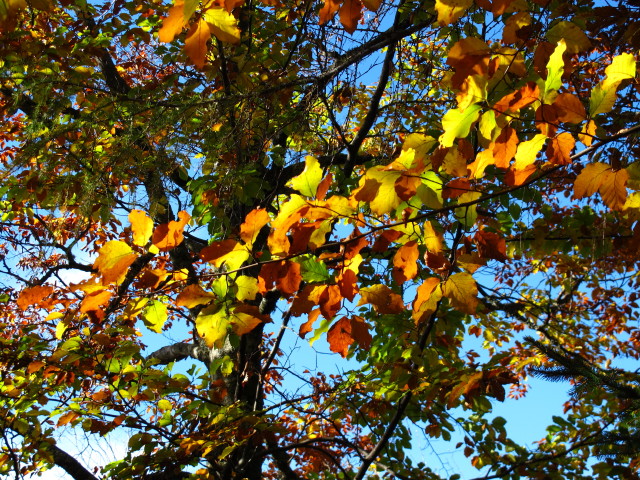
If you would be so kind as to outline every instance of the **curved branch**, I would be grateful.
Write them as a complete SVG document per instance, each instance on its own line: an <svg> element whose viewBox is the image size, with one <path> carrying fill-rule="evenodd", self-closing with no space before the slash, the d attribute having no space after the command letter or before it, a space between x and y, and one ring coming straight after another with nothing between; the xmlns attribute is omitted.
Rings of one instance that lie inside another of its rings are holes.
<svg viewBox="0 0 640 480"><path fill-rule="evenodd" d="M74 458L69 454L55 445L51 445L49 448L53 455L54 464L61 468L75 480L98 480L98 477L95 476Z"/></svg>
<svg viewBox="0 0 640 480"><path fill-rule="evenodd" d="M146 360L157 360L158 364L165 365L173 362L191 358L202 361L206 363L209 358L208 352L202 352L198 346L186 343L177 343L163 347L153 352L146 357Z"/></svg>

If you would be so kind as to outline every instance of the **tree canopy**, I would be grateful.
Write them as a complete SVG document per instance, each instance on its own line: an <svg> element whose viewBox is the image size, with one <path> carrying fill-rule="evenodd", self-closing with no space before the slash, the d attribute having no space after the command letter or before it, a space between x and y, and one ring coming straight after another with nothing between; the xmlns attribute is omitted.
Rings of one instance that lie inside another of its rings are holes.
<svg viewBox="0 0 640 480"><path fill-rule="evenodd" d="M18 479L59 466L73 479L439 479L459 476L415 461L416 432L460 450L482 478L638 478L640 447L640 377L633 365L640 355L638 250L640 246L640 129L636 55L640 46L640 9L637 3L543 0L151 0L0 0L0 273L0 432L0 472ZM530 376L567 383L572 395L557 400L563 409L536 444L516 443L508 421L492 412L497 403L526 395ZM65 431L83 431L88 445L113 431L127 432L125 456L93 470L57 443Z"/></svg>

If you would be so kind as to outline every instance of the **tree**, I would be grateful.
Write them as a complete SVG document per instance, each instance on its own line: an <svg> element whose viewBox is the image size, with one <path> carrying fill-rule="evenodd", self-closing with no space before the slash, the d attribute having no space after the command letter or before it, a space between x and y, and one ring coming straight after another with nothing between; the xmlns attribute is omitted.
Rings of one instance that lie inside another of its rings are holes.
<svg viewBox="0 0 640 480"><path fill-rule="evenodd" d="M411 462L412 433L421 428L430 438L456 442L482 478L638 478L640 379L624 360L640 356L637 301L640 194L636 67L640 10L634 2L490 0L380 1L145 1L0 0L1 35L2 287L0 418L3 442L0 464L3 473L20 478L58 465L73 479L285 479L442 478L436 468ZM491 416L494 403L525 395L529 374L574 382L573 394L535 449L511 440L505 418ZM93 472L55 442L60 429L83 430L90 440L120 429L130 433L126 456ZM314 371L288 346L296 335L305 339L305 356L326 341L335 361L349 359L337 370L322 366ZM149 332L166 333L161 348L147 348Z"/></svg>

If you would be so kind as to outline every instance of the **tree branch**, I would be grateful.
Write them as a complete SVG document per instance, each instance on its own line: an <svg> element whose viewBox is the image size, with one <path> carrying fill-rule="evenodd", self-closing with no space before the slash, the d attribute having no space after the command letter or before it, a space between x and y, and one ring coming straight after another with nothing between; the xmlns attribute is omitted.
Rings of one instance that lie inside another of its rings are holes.
<svg viewBox="0 0 640 480"><path fill-rule="evenodd" d="M55 465L63 469L75 480L98 480L98 477L95 476L74 458L69 454L55 445L52 445L48 447L52 452Z"/></svg>
<svg viewBox="0 0 640 480"><path fill-rule="evenodd" d="M165 365L169 363L182 360L187 358L191 358L205 362L208 362L209 356L208 352L201 352L201 349L196 345L185 343L176 343L161 348L153 352L146 357L146 360L157 360L161 365Z"/></svg>

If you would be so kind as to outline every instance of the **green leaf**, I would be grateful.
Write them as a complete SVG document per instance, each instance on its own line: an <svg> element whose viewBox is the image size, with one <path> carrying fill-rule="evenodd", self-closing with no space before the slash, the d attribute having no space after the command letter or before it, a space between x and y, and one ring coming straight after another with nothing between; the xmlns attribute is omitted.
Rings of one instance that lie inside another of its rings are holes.
<svg viewBox="0 0 640 480"><path fill-rule="evenodd" d="M321 282L327 282L331 277L325 263L320 261L313 257L308 257L298 262L301 266L301 272L302 278L306 283Z"/></svg>
<svg viewBox="0 0 640 480"><path fill-rule="evenodd" d="M440 144L444 147L451 147L456 138L464 138L469 134L472 124L477 120L481 109L480 105L474 104L461 111L460 109L451 109L445 114L442 120L442 124L444 132L439 139Z"/></svg>
<svg viewBox="0 0 640 480"><path fill-rule="evenodd" d="M168 318L167 311L167 306L162 302L154 299L145 309L142 315L142 318L145 326L154 332L161 333L163 327Z"/></svg>
<svg viewBox="0 0 640 480"><path fill-rule="evenodd" d="M226 312L225 308L215 304L202 310L198 315L196 319L196 328L199 335L204 338L206 343L209 348L221 348L225 338L231 325L230 319Z"/></svg>

